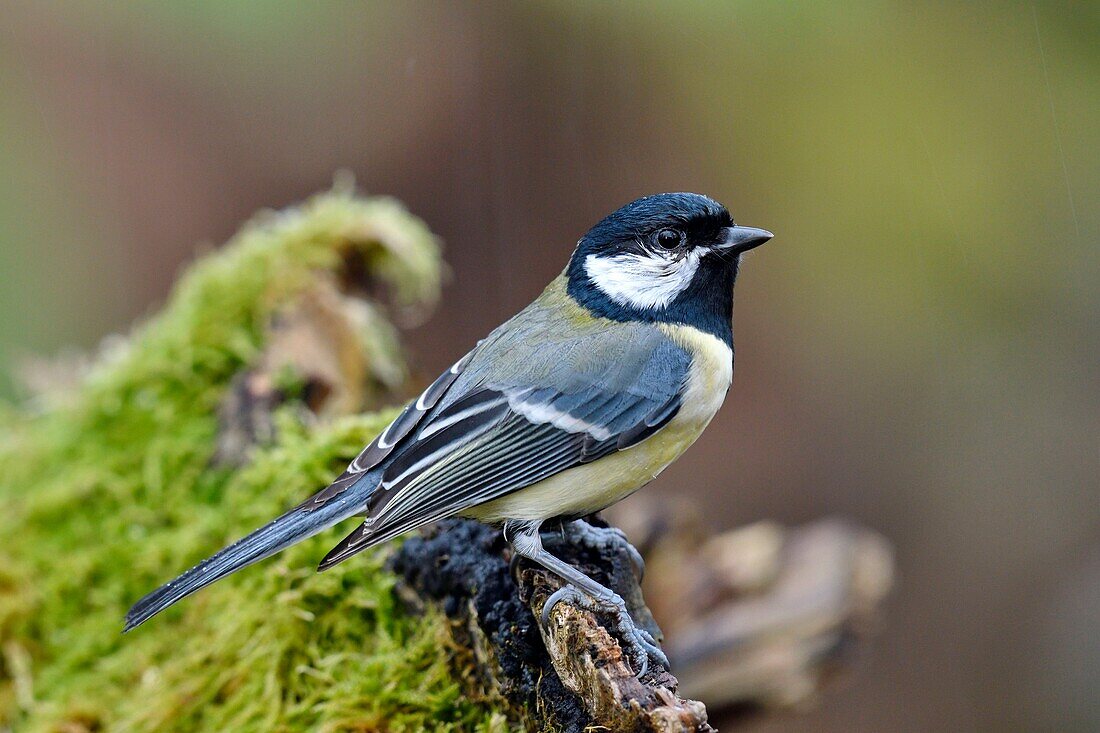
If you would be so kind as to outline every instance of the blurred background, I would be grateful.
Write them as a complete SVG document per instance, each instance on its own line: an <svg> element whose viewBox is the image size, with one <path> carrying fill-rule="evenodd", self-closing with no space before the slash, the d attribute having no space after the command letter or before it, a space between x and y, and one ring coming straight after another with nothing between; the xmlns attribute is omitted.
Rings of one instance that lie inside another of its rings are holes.
<svg viewBox="0 0 1100 733"><path fill-rule="evenodd" d="M1100 11L1083 3L725 3L282 3L90 4L1 1L0 50L0 396L19 399L10 368L23 356L86 348L155 309L194 254L225 240L255 209L286 205L331 185L335 170L350 170L364 191L396 195L443 237L453 274L441 309L408 337L417 370L430 376L532 298L562 268L577 238L603 214L640 195L669 190L703 191L728 204L739 222L775 230L776 240L748 257L736 296L737 377L727 405L695 448L647 492L695 497L718 529L769 517L789 524L840 513L881 531L895 544L900 575L882 634L848 680L814 709L762 718L753 731L1096 730L1100 728L1100 171Z"/></svg>

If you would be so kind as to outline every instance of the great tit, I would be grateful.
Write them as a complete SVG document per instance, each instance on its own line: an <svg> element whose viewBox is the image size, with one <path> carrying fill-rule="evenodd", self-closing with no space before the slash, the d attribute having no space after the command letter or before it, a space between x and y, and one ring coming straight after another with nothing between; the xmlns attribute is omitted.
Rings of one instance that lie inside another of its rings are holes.
<svg viewBox="0 0 1100 733"><path fill-rule="evenodd" d="M639 675L652 655L665 661L650 635L634 625L620 596L544 550L539 531L544 522L560 520L578 542L602 541L588 525L574 521L619 501L652 480L696 440L722 403L733 376L732 308L734 283L743 253L773 238L769 231L736 225L726 208L703 194L669 193L640 198L605 217L580 239L565 269L535 301L491 333L441 375L348 465L334 482L298 506L137 601L126 616L127 631L195 591L356 514L366 519L319 563L322 571L365 549L441 518L458 515L501 526L516 556L536 561L567 583L545 606L544 619L557 601L594 605L615 615Z"/></svg>

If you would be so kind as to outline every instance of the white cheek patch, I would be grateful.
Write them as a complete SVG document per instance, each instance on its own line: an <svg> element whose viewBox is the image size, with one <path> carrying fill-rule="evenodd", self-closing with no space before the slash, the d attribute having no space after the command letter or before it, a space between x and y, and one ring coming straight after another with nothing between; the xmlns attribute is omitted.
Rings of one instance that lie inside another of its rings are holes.
<svg viewBox="0 0 1100 733"><path fill-rule="evenodd" d="M686 256L676 259L669 259L656 254L625 254L604 258L589 254L585 260L585 271L589 278L604 294L617 303L637 308L662 308L667 306L684 290L689 286L699 266L700 254L693 249Z"/></svg>

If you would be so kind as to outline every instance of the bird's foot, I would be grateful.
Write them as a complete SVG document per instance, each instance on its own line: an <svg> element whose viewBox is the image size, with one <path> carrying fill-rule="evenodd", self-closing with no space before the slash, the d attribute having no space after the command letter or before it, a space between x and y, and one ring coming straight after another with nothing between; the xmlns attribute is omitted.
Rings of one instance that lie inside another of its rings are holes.
<svg viewBox="0 0 1100 733"><path fill-rule="evenodd" d="M558 603L562 602L597 613L609 615L615 619L613 629L617 634L635 673L635 677L641 678L648 670L651 657L667 669L670 665L667 657L649 632L637 626L629 613L624 600L612 592L608 598L594 598L571 585L566 585L549 596L544 605L541 616L543 626L548 625L552 610Z"/></svg>
<svg viewBox="0 0 1100 733"><path fill-rule="evenodd" d="M640 583L645 573L645 563L641 554L629 541L623 531L615 527L596 527L583 520L575 520L562 525L562 533L545 536L552 541L560 537L571 544L577 545L601 552L610 552L624 551L629 557L637 579Z"/></svg>

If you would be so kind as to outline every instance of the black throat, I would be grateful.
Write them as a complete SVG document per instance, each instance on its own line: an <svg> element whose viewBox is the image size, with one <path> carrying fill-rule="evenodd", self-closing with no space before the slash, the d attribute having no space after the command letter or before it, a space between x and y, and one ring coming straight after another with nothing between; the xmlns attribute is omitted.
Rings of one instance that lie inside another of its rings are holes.
<svg viewBox="0 0 1100 733"><path fill-rule="evenodd" d="M589 279L584 266L584 253L577 251L567 267L567 292L575 301L594 315L621 322L639 321L690 326L719 338L732 349L733 345L732 316L734 284L737 272L737 262L730 264L712 253L704 256L690 284L668 306L661 308L637 308L614 301Z"/></svg>

